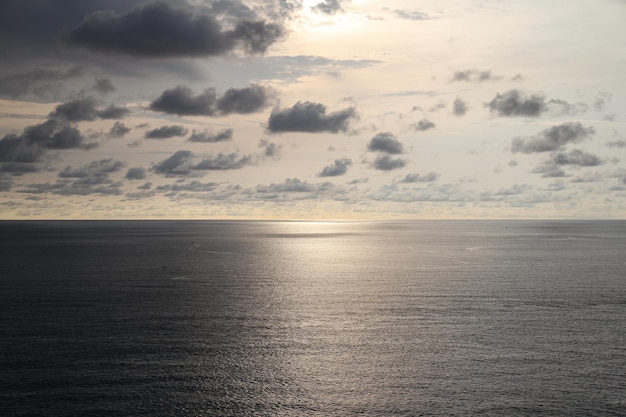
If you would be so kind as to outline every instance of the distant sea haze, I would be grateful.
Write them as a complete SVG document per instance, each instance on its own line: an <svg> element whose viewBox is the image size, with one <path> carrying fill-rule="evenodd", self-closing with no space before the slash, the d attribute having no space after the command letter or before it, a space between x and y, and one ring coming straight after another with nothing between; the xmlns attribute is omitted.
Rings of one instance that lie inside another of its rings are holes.
<svg viewBox="0 0 626 417"><path fill-rule="evenodd" d="M357 222L153 221L0 221L0 275L1 342L0 415L9 416L453 416L626 416L626 221L451 221Z"/></svg>

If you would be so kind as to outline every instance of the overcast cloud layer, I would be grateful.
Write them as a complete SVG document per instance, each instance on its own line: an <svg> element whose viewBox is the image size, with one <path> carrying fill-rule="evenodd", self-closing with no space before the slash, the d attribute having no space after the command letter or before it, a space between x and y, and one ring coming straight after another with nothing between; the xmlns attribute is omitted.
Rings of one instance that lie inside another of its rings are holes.
<svg viewBox="0 0 626 417"><path fill-rule="evenodd" d="M624 52L626 2L613 0L563 2L450 0L443 3L393 0L388 2L273 0L87 0L76 2L23 0L0 4L0 218L595 218L626 218L626 56Z"/></svg>

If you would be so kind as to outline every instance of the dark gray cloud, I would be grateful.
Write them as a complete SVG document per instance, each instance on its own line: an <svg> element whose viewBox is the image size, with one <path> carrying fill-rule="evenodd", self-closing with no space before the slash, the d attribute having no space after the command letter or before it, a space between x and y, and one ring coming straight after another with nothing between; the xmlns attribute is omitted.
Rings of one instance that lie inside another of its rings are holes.
<svg viewBox="0 0 626 417"><path fill-rule="evenodd" d="M408 174L398 182L403 183L425 183L437 181L439 177L439 174L435 172L428 172L430 173L422 174L416 173Z"/></svg>
<svg viewBox="0 0 626 417"><path fill-rule="evenodd" d="M330 132L332 133L343 132L347 130L351 121L357 117L355 108L351 107L327 114L327 110L325 105L319 103L307 102L298 102L293 107L281 110L276 109L271 113L268 124L268 129L272 132Z"/></svg>
<svg viewBox="0 0 626 417"><path fill-rule="evenodd" d="M472 69L461 71L455 71L451 81L479 82L490 81L494 80L498 80L502 78L501 76L496 76L491 73L491 71L484 71Z"/></svg>
<svg viewBox="0 0 626 417"><path fill-rule="evenodd" d="M86 179L79 179L74 181L61 180L54 183L44 183L26 184L19 192L30 194L53 194L70 196L79 195L85 196L90 195L118 195L122 194L120 182L113 182L109 180L102 184L96 183L92 184Z"/></svg>
<svg viewBox="0 0 626 417"><path fill-rule="evenodd" d="M191 142L204 143L214 143L232 140L233 134L233 129L228 128L221 130L216 133L210 131L195 132L195 129L187 140L187 141Z"/></svg>
<svg viewBox="0 0 626 417"><path fill-rule="evenodd" d="M401 168L406 166L406 160L399 158L393 158L388 155L380 155L373 161L372 167L377 170L388 171Z"/></svg>
<svg viewBox="0 0 626 417"><path fill-rule="evenodd" d="M225 115L233 113L242 114L247 114L259 111L267 106L271 95L268 89L259 85L253 85L249 87L238 89L232 88L226 91L222 97L218 98L216 103L218 112Z"/></svg>
<svg viewBox="0 0 626 417"><path fill-rule="evenodd" d="M241 155L235 152L229 154L219 153L216 155L210 155L201 157L190 151L184 150L178 151L168 158L154 165L151 170L159 174L170 176L179 176L202 175L197 171L219 171L240 169L247 165L255 164L254 158L249 155Z"/></svg>
<svg viewBox="0 0 626 417"><path fill-rule="evenodd" d="M184 126L180 125L168 125L150 130L145 133L145 139L166 139L174 137L178 137L186 135L188 131Z"/></svg>
<svg viewBox="0 0 626 417"><path fill-rule="evenodd" d="M588 111L588 105L582 102L572 103L559 99L554 99L546 100L545 96L541 94L529 94L524 93L519 90L514 89L503 93L498 93L494 99L484 105L492 112L498 116L511 117L538 117L547 112L557 115L573 115Z"/></svg>
<svg viewBox="0 0 626 417"><path fill-rule="evenodd" d="M123 166L122 162L110 158L99 160L74 168L70 166L65 167L58 175L61 178L70 178L77 179L72 183L75 185L83 184L84 185L98 185L110 183L108 178L109 174L120 170Z"/></svg>
<svg viewBox="0 0 626 417"><path fill-rule="evenodd" d="M154 172L168 176L186 176L192 173L193 161L194 156L193 152L186 150L181 150L176 152L168 158L156 164L151 168Z"/></svg>
<svg viewBox="0 0 626 417"><path fill-rule="evenodd" d="M341 5L342 1L338 0L325 0L310 8L313 10L321 13L327 15L333 15L340 12L345 12Z"/></svg>
<svg viewBox="0 0 626 417"><path fill-rule="evenodd" d="M97 79L92 89L102 94L107 94L116 91L116 89L113 84L111 80L106 78L101 78Z"/></svg>
<svg viewBox="0 0 626 417"><path fill-rule="evenodd" d="M20 176L27 173L31 173L40 171L42 169L41 164L34 163L12 162L0 162L0 173L8 173L14 176Z"/></svg>
<svg viewBox="0 0 626 417"><path fill-rule="evenodd" d="M3 192L10 191L12 187L12 181L6 179L0 178L0 192Z"/></svg>
<svg viewBox="0 0 626 417"><path fill-rule="evenodd" d="M352 164L352 160L347 158L343 158L341 159L336 159L329 165L324 168L317 176L320 177L330 177L341 176L346 174L348 169Z"/></svg>
<svg viewBox="0 0 626 417"><path fill-rule="evenodd" d="M193 170L209 170L216 171L240 169L245 166L253 163L252 157L248 155L240 155L236 152L228 154L220 153L214 156L210 156L203 158L200 162L193 166Z"/></svg>
<svg viewBox="0 0 626 417"><path fill-rule="evenodd" d="M419 121L419 122L411 124L410 126L416 131L425 131L436 127L436 126L433 122L429 120L424 118Z"/></svg>
<svg viewBox="0 0 626 417"><path fill-rule="evenodd" d="M150 110L179 115L192 115L219 116L234 113L247 114L259 111L268 106L275 95L273 91L266 87L254 84L249 87L239 89L233 88L227 90L223 96L218 97L213 89L207 89L195 96L191 89L182 85L166 90L150 104Z"/></svg>
<svg viewBox="0 0 626 417"><path fill-rule="evenodd" d="M584 127L580 122L567 122L562 124L550 127L533 136L524 138L520 137L514 138L512 142L511 149L514 154L518 152L525 153L546 152L558 150L569 143L577 143L591 137L596 131L591 127Z"/></svg>
<svg viewBox="0 0 626 417"><path fill-rule="evenodd" d="M193 95L192 90L188 87L180 85L171 89L166 90L156 99L150 105L150 109L156 111L172 114L180 115L206 115L208 116L215 115L216 111L215 107L216 95L214 89L208 89L197 95Z"/></svg>
<svg viewBox="0 0 626 417"><path fill-rule="evenodd" d="M3 172L11 172L18 175L28 172L32 172L40 169L39 163L44 162L44 155L50 150L77 149L90 149L97 146L93 143L87 142L77 128L64 121L51 119L43 123L25 128L21 135L9 134L0 139L0 160Z"/></svg>
<svg viewBox="0 0 626 417"><path fill-rule="evenodd" d="M109 158L96 161L75 168L68 166L58 173L60 179L54 183L27 184L19 191L24 193L33 194L47 194L49 193L61 195L121 195L120 182L115 182L109 179L109 174L118 171L123 167L123 163Z"/></svg>
<svg viewBox="0 0 626 417"><path fill-rule="evenodd" d="M124 107L119 107L114 105L110 105L104 109L98 111L97 116L102 119L119 119L123 118L130 113L130 110Z"/></svg>
<svg viewBox="0 0 626 417"><path fill-rule="evenodd" d="M302 181L296 178L288 178L282 183L272 183L269 185L260 185L256 187L256 193L309 193L317 191L317 186L306 181Z"/></svg>
<svg viewBox="0 0 626 417"><path fill-rule="evenodd" d="M140 167L132 167L130 168L129 168L126 174L125 178L131 180L140 180L145 178L146 176L146 171L144 168Z"/></svg>
<svg viewBox="0 0 626 417"><path fill-rule="evenodd" d="M597 166L603 163L601 159L597 156L583 151L578 149L574 149L566 153L564 152L559 152L552 155L552 161L557 165L567 165L590 166Z"/></svg>
<svg viewBox="0 0 626 417"><path fill-rule="evenodd" d="M494 196L507 196L518 195L523 193L533 188L527 184L515 184L510 187L506 188L501 188L494 192L493 193Z"/></svg>
<svg viewBox="0 0 626 417"><path fill-rule="evenodd" d="M465 115L469 108L466 102L461 98L457 97L453 103L453 114L458 117Z"/></svg>
<svg viewBox="0 0 626 417"><path fill-rule="evenodd" d="M277 24L258 20L239 20L232 29L225 29L220 21L213 15L207 13L200 8L194 9L186 6L178 7L165 2L156 2L139 5L124 15L113 11L97 11L87 15L80 25L71 30L65 40L68 44L87 48L96 52L124 54L139 57L195 57L224 55L239 49L251 54L264 53L268 47L281 38L284 33L283 27Z"/></svg>
<svg viewBox="0 0 626 417"><path fill-rule="evenodd" d="M513 89L503 93L499 93L490 102L485 104L491 112L500 116L513 117L517 116L530 117L538 117L548 109L543 95L537 94L528 95L518 90Z"/></svg>
<svg viewBox="0 0 626 417"><path fill-rule="evenodd" d="M426 20L430 19L429 15L425 13L417 11L409 10L394 9L393 12L396 16L402 18L402 19L413 20Z"/></svg>
<svg viewBox="0 0 626 417"><path fill-rule="evenodd" d="M36 68L7 75L0 77L0 97L15 98L32 98L48 100L53 100L59 97L62 91L66 81L83 77L85 73L83 69L75 66L68 69L59 70Z"/></svg>
<svg viewBox="0 0 626 417"><path fill-rule="evenodd" d="M280 151L282 146L276 143L269 141L265 139L259 140L259 148L263 148L263 156L269 158L276 159L280 159Z"/></svg>
<svg viewBox="0 0 626 417"><path fill-rule="evenodd" d="M95 99L91 97L83 97L58 105L53 112L50 113L50 117L56 118L69 121L90 121L94 120L98 117L98 113L96 107L97 104Z"/></svg>
<svg viewBox="0 0 626 417"><path fill-rule="evenodd" d="M221 184L216 182L203 183L199 181L195 180L188 183L178 183L159 186L155 187L157 191L174 192L174 193L181 192L208 192L216 190Z"/></svg>
<svg viewBox="0 0 626 417"><path fill-rule="evenodd" d="M125 108L112 105L104 109L97 109L97 101L92 97L88 96L76 99L56 106L55 110L49 114L50 117L64 120L72 122L85 121L92 121L98 118L105 119L117 119L122 118L127 115L130 111Z"/></svg>
<svg viewBox="0 0 626 417"><path fill-rule="evenodd" d="M131 129L123 124L122 122L118 121L116 121L112 127L107 135L108 137L117 138L125 136Z"/></svg>
<svg viewBox="0 0 626 417"><path fill-rule="evenodd" d="M547 163L538 166L531 171L532 173L541 174L545 178L558 178L565 177L566 175L565 171L561 168L555 164L551 163Z"/></svg>
<svg viewBox="0 0 626 417"><path fill-rule="evenodd" d="M368 151L376 151L383 152L389 154L399 154L404 153L403 144L397 140L396 136L389 132L382 132L375 135L370 141L367 146Z"/></svg>

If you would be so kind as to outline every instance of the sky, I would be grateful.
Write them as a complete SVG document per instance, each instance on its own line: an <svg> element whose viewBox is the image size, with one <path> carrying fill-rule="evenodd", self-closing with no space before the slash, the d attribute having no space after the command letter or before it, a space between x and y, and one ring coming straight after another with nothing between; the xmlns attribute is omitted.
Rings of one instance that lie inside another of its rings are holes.
<svg viewBox="0 0 626 417"><path fill-rule="evenodd" d="M0 219L257 219L626 218L626 0L446 0L436 1L404 0L375 1L357 0L194 0L180 1L96 0L0 0Z"/></svg>

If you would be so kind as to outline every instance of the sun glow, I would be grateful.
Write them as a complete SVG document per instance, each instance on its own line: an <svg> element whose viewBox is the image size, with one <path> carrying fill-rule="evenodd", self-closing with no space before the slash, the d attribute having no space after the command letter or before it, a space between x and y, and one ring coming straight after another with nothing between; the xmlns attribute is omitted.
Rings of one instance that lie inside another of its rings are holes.
<svg viewBox="0 0 626 417"><path fill-rule="evenodd" d="M341 11L331 15L327 15L315 9L316 6L323 2L319 0L304 0L300 24L302 30L308 31L312 31L316 33L330 33L345 32L355 30L363 20L363 16L347 10Z"/></svg>

